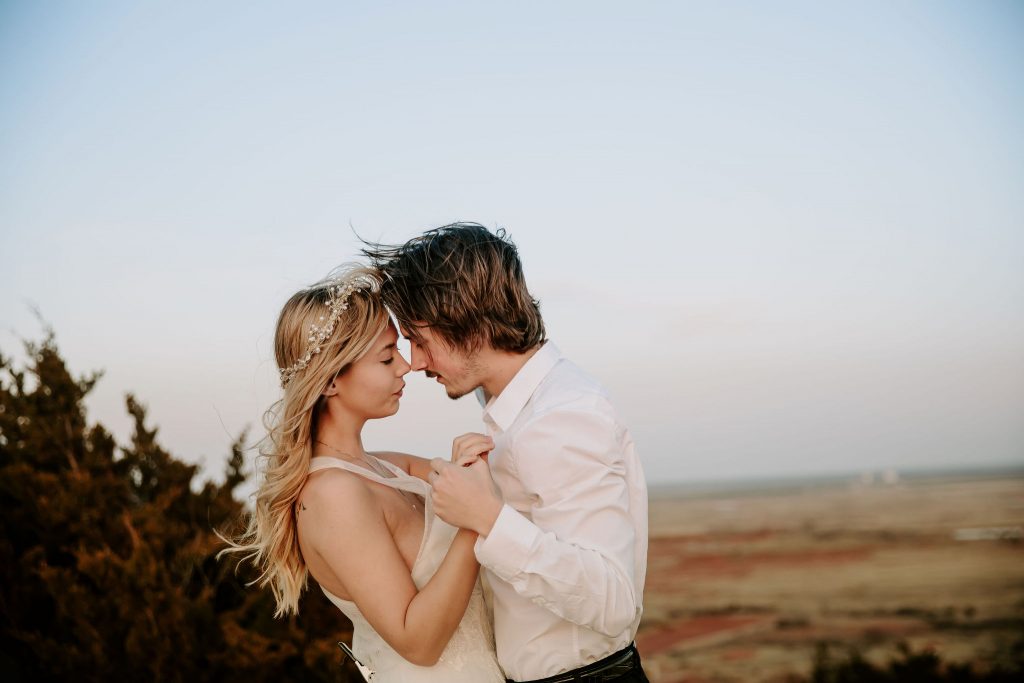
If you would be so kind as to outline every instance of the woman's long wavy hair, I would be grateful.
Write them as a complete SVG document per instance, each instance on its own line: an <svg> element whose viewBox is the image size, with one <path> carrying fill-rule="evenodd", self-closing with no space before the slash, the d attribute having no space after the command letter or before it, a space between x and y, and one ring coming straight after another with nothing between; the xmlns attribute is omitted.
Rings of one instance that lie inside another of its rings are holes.
<svg viewBox="0 0 1024 683"><path fill-rule="evenodd" d="M307 583L308 570L299 548L295 511L296 502L308 474L323 399L322 394L334 379L365 354L388 322L388 313L380 297L380 281L374 270L355 264L346 264L323 280L294 294L283 307L278 319L275 334L275 354L278 367L282 369L292 366L308 352L311 327L323 325L328 316L333 287L348 282L356 285L333 331L317 353L312 355L307 366L292 377L283 388L283 396L264 413L265 438L260 443L260 479L245 531L235 538L224 538L229 545L218 554L241 553L243 561L251 561L261 573L252 583L271 587L276 603L275 617L298 613L298 601Z"/></svg>

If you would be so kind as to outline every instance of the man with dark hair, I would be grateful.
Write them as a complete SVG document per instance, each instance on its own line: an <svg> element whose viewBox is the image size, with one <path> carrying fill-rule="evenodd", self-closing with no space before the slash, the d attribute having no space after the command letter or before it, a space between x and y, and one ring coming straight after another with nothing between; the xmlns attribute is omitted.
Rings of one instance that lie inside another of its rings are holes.
<svg viewBox="0 0 1024 683"><path fill-rule="evenodd" d="M382 274L384 296L412 345L411 368L441 382L452 399L476 391L482 398L487 435L467 435L457 439L452 451L492 449L488 458L456 463L434 459L431 476L435 512L447 522L479 533L476 552L492 594L497 655L507 677L514 681L647 681L633 642L641 615L647 551L647 495L642 469L631 438L601 385L565 358L546 337L538 303L527 290L517 249L502 229L492 233L479 224L458 223L431 230L397 248L373 245L364 250Z"/></svg>

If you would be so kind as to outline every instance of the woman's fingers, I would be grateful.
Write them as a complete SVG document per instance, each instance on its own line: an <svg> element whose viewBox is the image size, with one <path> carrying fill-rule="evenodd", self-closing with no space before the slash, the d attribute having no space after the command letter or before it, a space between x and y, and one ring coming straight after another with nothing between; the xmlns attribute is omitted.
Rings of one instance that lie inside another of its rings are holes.
<svg viewBox="0 0 1024 683"><path fill-rule="evenodd" d="M458 463L464 459L471 458L470 462L481 455L488 452L494 448L494 443L492 438L486 435L477 433L468 433L457 437L453 440L452 455L451 462Z"/></svg>
<svg viewBox="0 0 1024 683"><path fill-rule="evenodd" d="M457 465L465 467L475 462L478 456L472 455L467 455L458 458L453 462Z"/></svg>
<svg viewBox="0 0 1024 683"><path fill-rule="evenodd" d="M490 441L490 437L483 434L470 432L456 437L453 441L452 451L453 459L456 457L459 452L469 444L475 443L483 440Z"/></svg>
<svg viewBox="0 0 1024 683"><path fill-rule="evenodd" d="M456 459L455 464L465 467L469 466L479 459L483 460L483 461L488 463L489 451L482 453L462 456L457 461Z"/></svg>

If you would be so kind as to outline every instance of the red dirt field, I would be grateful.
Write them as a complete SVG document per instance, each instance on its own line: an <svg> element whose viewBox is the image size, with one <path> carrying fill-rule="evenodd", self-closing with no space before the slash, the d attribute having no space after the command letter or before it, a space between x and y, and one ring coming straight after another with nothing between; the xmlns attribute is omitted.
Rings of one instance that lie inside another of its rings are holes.
<svg viewBox="0 0 1024 683"><path fill-rule="evenodd" d="M774 625L774 618L746 616L703 616L679 621L667 627L655 630L648 630L638 637L638 648L648 655L655 655L670 649L682 649L709 645L719 641L732 640L740 635Z"/></svg>
<svg viewBox="0 0 1024 683"><path fill-rule="evenodd" d="M986 661L1007 641L1024 632L1024 543L1010 539L963 542L963 529L1024 527L1024 478L1007 478L989 481L933 481L886 487L806 490L793 493L652 500L650 546L644 618L636 641L652 683L759 681L781 682L810 671L817 642L856 646L871 660L885 661L901 640L916 648L930 646L949 662Z"/></svg>
<svg viewBox="0 0 1024 683"><path fill-rule="evenodd" d="M652 544L651 554L658 553L669 558L668 562L659 562L659 577L666 588L679 582L681 578L709 576L741 578L756 570L768 567L784 568L789 567L806 569L814 567L821 568L869 559L874 551L873 547L861 547L846 549L808 549L799 551L765 552L755 552L734 555L712 554L680 554L678 549L661 548L660 539Z"/></svg>

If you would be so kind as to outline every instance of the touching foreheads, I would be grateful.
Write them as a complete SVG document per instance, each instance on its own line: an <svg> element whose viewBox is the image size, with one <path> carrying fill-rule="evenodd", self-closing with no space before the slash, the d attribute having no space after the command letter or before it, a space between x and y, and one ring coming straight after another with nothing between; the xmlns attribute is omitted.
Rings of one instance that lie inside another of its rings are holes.
<svg viewBox="0 0 1024 683"><path fill-rule="evenodd" d="M517 249L502 228L493 233L481 225L473 223L454 223L431 230L399 246L366 243L363 252L381 274L383 299L400 323L415 337L417 326L428 326L449 345L465 352L473 352L486 343L498 350L523 353L545 341L545 330L538 302L528 291Z"/></svg>

